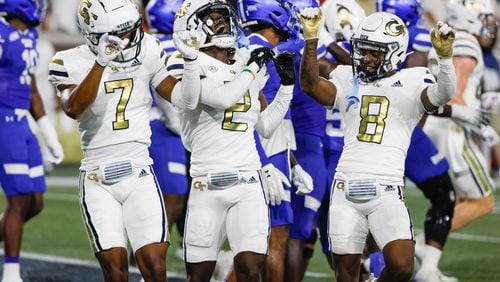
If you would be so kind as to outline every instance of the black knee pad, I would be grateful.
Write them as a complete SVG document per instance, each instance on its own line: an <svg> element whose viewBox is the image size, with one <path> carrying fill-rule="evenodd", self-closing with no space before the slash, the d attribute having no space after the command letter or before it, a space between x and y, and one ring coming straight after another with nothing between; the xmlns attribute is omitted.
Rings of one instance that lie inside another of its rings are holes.
<svg viewBox="0 0 500 282"><path fill-rule="evenodd" d="M450 178L447 173L442 174L417 185L423 192L426 198L430 200L431 206L427 212L425 219L425 234L426 240L433 240L444 246L451 227L451 221L453 217L455 202L455 192Z"/></svg>

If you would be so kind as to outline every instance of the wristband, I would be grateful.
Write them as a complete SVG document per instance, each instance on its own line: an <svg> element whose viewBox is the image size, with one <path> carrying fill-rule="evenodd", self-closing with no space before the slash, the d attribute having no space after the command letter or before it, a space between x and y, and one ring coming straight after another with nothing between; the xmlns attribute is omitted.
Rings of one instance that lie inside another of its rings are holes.
<svg viewBox="0 0 500 282"><path fill-rule="evenodd" d="M253 74L255 73L251 70L249 69L245 69L241 72L246 72L250 73L253 77L255 79L256 78L256 74Z"/></svg>

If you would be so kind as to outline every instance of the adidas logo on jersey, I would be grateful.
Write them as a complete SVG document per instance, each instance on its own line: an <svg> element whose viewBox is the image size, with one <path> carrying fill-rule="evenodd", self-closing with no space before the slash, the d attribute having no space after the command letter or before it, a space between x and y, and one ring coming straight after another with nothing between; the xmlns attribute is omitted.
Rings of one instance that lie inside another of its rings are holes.
<svg viewBox="0 0 500 282"><path fill-rule="evenodd" d="M138 177L139 178L149 175L149 173L144 169L143 168Z"/></svg>
<svg viewBox="0 0 500 282"><path fill-rule="evenodd" d="M395 191L395 187L391 185L387 185L385 189L385 192L394 191Z"/></svg>
<svg viewBox="0 0 500 282"><path fill-rule="evenodd" d="M132 61L131 66L135 66L143 64L136 58L135 58L133 62Z"/></svg>
<svg viewBox="0 0 500 282"><path fill-rule="evenodd" d="M256 178L252 176L247 182L249 184L257 183L259 182L255 179Z"/></svg>
<svg viewBox="0 0 500 282"><path fill-rule="evenodd" d="M403 86L399 80L395 82L390 86L395 87L403 87Z"/></svg>

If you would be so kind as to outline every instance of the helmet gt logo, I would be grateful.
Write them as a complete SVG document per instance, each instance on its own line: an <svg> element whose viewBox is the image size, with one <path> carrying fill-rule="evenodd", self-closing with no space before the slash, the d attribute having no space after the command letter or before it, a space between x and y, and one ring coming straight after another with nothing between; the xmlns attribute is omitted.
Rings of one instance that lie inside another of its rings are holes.
<svg viewBox="0 0 500 282"><path fill-rule="evenodd" d="M401 24L400 25L396 19L393 19L386 24L384 33L387 35L394 36L404 35L405 33L405 26ZM394 28L391 26L396 25Z"/></svg>
<svg viewBox="0 0 500 282"><path fill-rule="evenodd" d="M191 2L184 2L180 7L177 12L175 18L180 18L186 15L187 13L187 8L191 6Z"/></svg>
<svg viewBox="0 0 500 282"><path fill-rule="evenodd" d="M88 0L82 0L82 2L80 4L79 10L79 14L81 15L84 20L85 24L90 25L90 14L88 10L92 5ZM99 17L93 13L92 12L92 18L95 20Z"/></svg>
<svg viewBox="0 0 500 282"><path fill-rule="evenodd" d="M354 16L348 8L339 4L340 7L339 8L337 11L337 17L339 18L340 22L340 24L342 28L347 27L352 30L353 28L351 21L351 20Z"/></svg>

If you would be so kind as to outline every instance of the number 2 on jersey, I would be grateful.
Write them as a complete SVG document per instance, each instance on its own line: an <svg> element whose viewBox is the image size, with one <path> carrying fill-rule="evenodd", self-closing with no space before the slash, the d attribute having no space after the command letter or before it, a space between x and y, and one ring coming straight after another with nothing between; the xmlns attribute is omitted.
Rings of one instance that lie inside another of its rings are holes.
<svg viewBox="0 0 500 282"><path fill-rule="evenodd" d="M244 100L243 103L237 103L230 107L226 109L224 113L224 117L222 127L222 129L226 130L237 131L246 131L248 128L248 124L246 123L233 122L232 120L235 112L247 112L251 107L251 100L250 93L247 91L244 96Z"/></svg>
<svg viewBox="0 0 500 282"><path fill-rule="evenodd" d="M357 137L358 141L376 143L380 144L382 140L383 135L385 126L385 120L387 116L389 104L389 100L384 96L363 96L362 99L360 112L361 120L359 130Z"/></svg>
<svg viewBox="0 0 500 282"><path fill-rule="evenodd" d="M119 101L116 108L116 119L112 123L113 130L117 130L126 129L129 127L129 121L125 119L125 110L129 101L133 87L133 80L131 78L119 80L112 81L108 81L104 83L105 89L106 94L114 94L116 89L122 89Z"/></svg>

